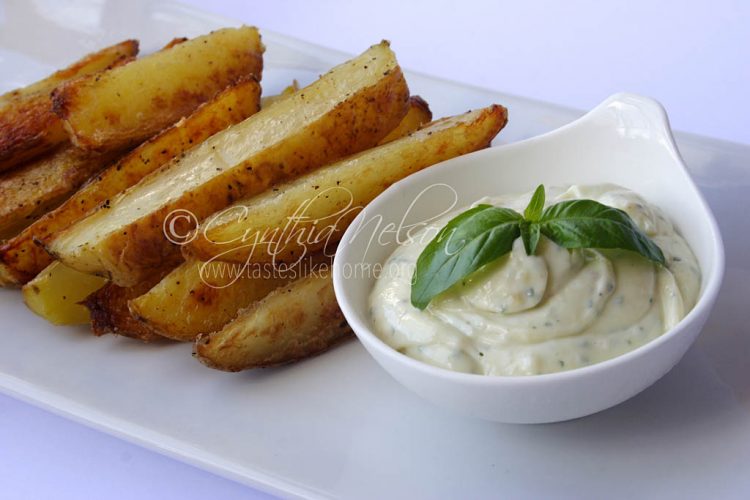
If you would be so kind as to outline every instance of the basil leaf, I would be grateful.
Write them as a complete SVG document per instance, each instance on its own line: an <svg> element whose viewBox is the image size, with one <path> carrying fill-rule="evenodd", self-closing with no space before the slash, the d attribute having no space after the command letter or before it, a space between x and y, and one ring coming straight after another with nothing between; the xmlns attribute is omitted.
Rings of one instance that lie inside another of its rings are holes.
<svg viewBox="0 0 750 500"><path fill-rule="evenodd" d="M536 189L531 198L529 203L524 212L524 216L527 221L534 222L538 221L543 211L546 196L544 186L540 184Z"/></svg>
<svg viewBox="0 0 750 500"><path fill-rule="evenodd" d="M538 223L533 223L523 222L520 227L520 231L522 239L527 255L531 256L535 254L537 245L540 237L540 227Z"/></svg>
<svg viewBox="0 0 750 500"><path fill-rule="evenodd" d="M623 211L588 199L560 202L544 210L539 222L541 233L560 246L567 248L591 248L622 249L636 252L650 260L665 265L665 258L659 247L639 229L629 216Z"/></svg>
<svg viewBox="0 0 750 500"><path fill-rule="evenodd" d="M558 245L568 249L583 248L620 249L636 252L650 260L665 266L665 258L659 247L639 229L626 212L588 199L561 202L544 209L546 195L543 185L539 185L533 194L523 216L510 209L484 205L477 206L453 218L426 247L418 258L412 279L411 304L423 310L433 298L480 268L511 251L514 240L521 236L527 255L534 255L540 238L542 234Z"/></svg>
<svg viewBox="0 0 750 500"><path fill-rule="evenodd" d="M513 242L520 234L520 224L523 220L522 216L513 210L486 205L479 205L459 215L450 221L425 248L417 260L415 271L412 278L411 304L420 309L424 309L434 297L443 292L459 281L488 263L495 260L511 250Z"/></svg>

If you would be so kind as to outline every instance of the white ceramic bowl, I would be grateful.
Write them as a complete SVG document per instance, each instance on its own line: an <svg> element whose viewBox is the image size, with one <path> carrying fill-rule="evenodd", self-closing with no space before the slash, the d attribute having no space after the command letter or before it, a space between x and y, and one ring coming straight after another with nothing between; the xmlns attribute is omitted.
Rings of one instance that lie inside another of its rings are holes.
<svg viewBox="0 0 750 500"><path fill-rule="evenodd" d="M507 146L491 148L442 163L413 175L389 188L365 208L345 234L336 254L333 277L336 295L345 316L361 342L376 361L399 382L417 394L437 404L476 417L510 423L540 423L567 420L598 412L632 397L666 374L682 357L701 331L717 296L724 270L724 253L721 237L712 213L687 172L673 140L666 113L656 101L631 94L616 94L575 122L547 134ZM458 209L484 196L529 191L539 185L588 184L612 182L636 191L665 210L694 251L702 270L702 287L697 305L676 327L638 349L602 363L555 374L515 377L489 376L458 373L434 367L408 357L389 347L372 332L368 312L368 298L374 285L373 266L384 263L397 244L395 232L387 231L388 223L402 227L429 219L455 203Z"/></svg>

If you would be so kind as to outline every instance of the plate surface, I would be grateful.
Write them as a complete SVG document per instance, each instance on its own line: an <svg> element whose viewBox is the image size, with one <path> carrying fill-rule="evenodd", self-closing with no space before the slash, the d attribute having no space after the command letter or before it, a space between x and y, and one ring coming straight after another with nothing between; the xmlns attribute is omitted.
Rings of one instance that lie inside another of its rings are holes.
<svg viewBox="0 0 750 500"><path fill-rule="evenodd" d="M258 488L285 496L462 498L495 495L606 497L658 496L664 498L735 496L750 489L750 477L737 465L750 463L750 309L747 305L750 245L746 213L750 191L750 147L677 133L681 153L719 221L726 245L726 278L715 309L697 343L671 373L634 399L597 415L567 423L538 426L512 426L467 419L433 407L391 380L355 341L320 357L284 368L231 375L208 370L190 358L190 345L144 346L118 337L92 338L85 328L55 328L25 309L18 291L0 290L0 330L5 346L0 351L0 390L86 424ZM195 36L215 28L239 23L202 13L175 3L142 1L61 2L38 0L31 2L8 2L0 7L0 92L27 83L101 45L131 37L140 38L144 52L152 51L177 35ZM498 101L510 109L510 122L496 144L512 142L554 129L580 116L579 112L495 92L473 88L406 72L412 91L428 99L437 117ZM267 49L263 86L269 94L280 90L294 77L304 85L331 66L346 59L346 55L264 31Z"/></svg>

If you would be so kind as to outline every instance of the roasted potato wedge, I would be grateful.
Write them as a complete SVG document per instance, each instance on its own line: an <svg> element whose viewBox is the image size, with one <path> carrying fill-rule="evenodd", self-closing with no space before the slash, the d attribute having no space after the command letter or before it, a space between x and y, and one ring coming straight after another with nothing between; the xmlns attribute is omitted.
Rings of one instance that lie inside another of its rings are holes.
<svg viewBox="0 0 750 500"><path fill-rule="evenodd" d="M391 184L419 170L439 162L486 147L507 122L506 108L496 105L452 117L439 120L405 137L358 154L279 186L274 190L239 202L209 218L198 228L196 238L182 248L185 254L203 260L219 260L237 262L270 262L295 260L308 252L321 250L324 246L337 241L361 209Z"/></svg>
<svg viewBox="0 0 750 500"><path fill-rule="evenodd" d="M13 101L40 94L48 94L60 84L73 79L104 71L115 63L124 59L129 59L138 55L139 41L130 39L89 54L65 68L57 71L49 76L25 87L10 91L0 96L0 105Z"/></svg>
<svg viewBox="0 0 750 500"><path fill-rule="evenodd" d="M279 100L294 94L299 90L299 85L297 80L293 80L292 84L288 86L279 94L262 97L261 102L261 107L265 108L278 101Z"/></svg>
<svg viewBox="0 0 750 500"><path fill-rule="evenodd" d="M26 87L9 92L0 97L0 171L7 170L42 154L67 141L67 137L61 121L54 113L50 93L55 87L70 80L100 72L110 67L122 64L132 59L138 53L138 41L129 40L88 55L70 66Z"/></svg>
<svg viewBox="0 0 750 500"><path fill-rule="evenodd" d="M240 313L238 317L219 331L198 336L194 345L194 356L207 366L226 371L238 371L246 369L272 366L300 360L321 353L350 335L351 331L340 310L335 298L330 270L326 267L278 289Z"/></svg>
<svg viewBox="0 0 750 500"><path fill-rule="evenodd" d="M208 139L178 160L174 160L112 200L110 204L58 234L47 245L48 250L66 264L80 271L103 275L122 287L138 283L159 269L170 268L180 263L179 237L194 229L196 222L239 199L259 193L273 185L296 177L344 156L372 147L400 122L405 114L409 92L402 73L386 41L350 61L335 68L307 87Z"/></svg>
<svg viewBox="0 0 750 500"><path fill-rule="evenodd" d="M95 153L79 150L68 143L51 153L22 167L3 174L0 178L0 239L11 238L48 211L58 206L80 187L85 181L105 167L117 157L117 153Z"/></svg>
<svg viewBox="0 0 750 500"><path fill-rule="evenodd" d="M149 342L163 338L146 324L133 318L128 307L128 302L146 292L162 279L163 274L156 274L133 287L120 287L112 283L108 283L85 298L82 303L89 311L93 333L97 336L112 333L140 340L144 342Z"/></svg>
<svg viewBox="0 0 750 500"><path fill-rule="evenodd" d="M203 104L188 117L181 120L134 150L97 176L56 209L46 214L18 235L0 246L0 268L4 268L5 281L12 284L23 284L35 276L53 260L41 245L35 244L35 240L43 243L51 236L81 219L105 201L112 198L167 162L181 155L214 134L245 119L259 110L260 85L252 78L246 78L226 89L210 101Z"/></svg>
<svg viewBox="0 0 750 500"><path fill-rule="evenodd" d="M63 143L67 142L68 138L62 123L52 110L52 104L48 95L40 95L33 98L28 98L16 106L10 105L0 111L0 171L6 171L32 160L48 152Z"/></svg>
<svg viewBox="0 0 750 500"><path fill-rule="evenodd" d="M427 102L419 96L411 96L409 100L408 111L398 126L394 129L385 137L380 141L379 145L385 144L414 132L432 120L432 113Z"/></svg>
<svg viewBox="0 0 750 500"><path fill-rule="evenodd" d="M31 310L51 323L59 325L81 324L88 323L90 318L88 309L79 303L91 294L106 284L106 280L103 278L79 272L72 269L59 262L55 261L42 271L38 276L23 287L22 291L25 303Z"/></svg>
<svg viewBox="0 0 750 500"><path fill-rule="evenodd" d="M266 268L253 268L218 262L206 263L189 259L170 273L149 291L129 302L130 310L134 317L144 322L153 330L168 338L183 341L193 341L198 334L219 330L236 316L238 311L261 299L276 288L291 281L295 277L292 273L280 274Z"/></svg>
<svg viewBox="0 0 750 500"><path fill-rule="evenodd" d="M52 97L55 111L62 119L73 143L84 149L110 150L133 145L146 139L190 113L197 107L240 78L251 76L261 79L263 48L257 28L243 27L223 29L180 43L102 74L68 82L54 90Z"/></svg>

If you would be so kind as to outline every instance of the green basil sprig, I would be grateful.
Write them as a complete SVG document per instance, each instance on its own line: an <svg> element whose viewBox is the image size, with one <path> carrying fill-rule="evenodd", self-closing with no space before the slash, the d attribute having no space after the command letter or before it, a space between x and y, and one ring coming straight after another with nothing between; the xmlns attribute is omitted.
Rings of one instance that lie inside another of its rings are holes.
<svg viewBox="0 0 750 500"><path fill-rule="evenodd" d="M483 204L470 209L452 219L425 248L418 258L412 279L411 304L423 310L433 298L487 264L511 251L513 242L520 236L528 255L534 255L540 236L543 235L558 245L570 249L591 248L631 250L654 262L664 265L666 261L661 250L649 237L644 234L624 211L587 199L564 201L544 209L545 197L544 185L539 185L522 215L510 209Z"/></svg>

